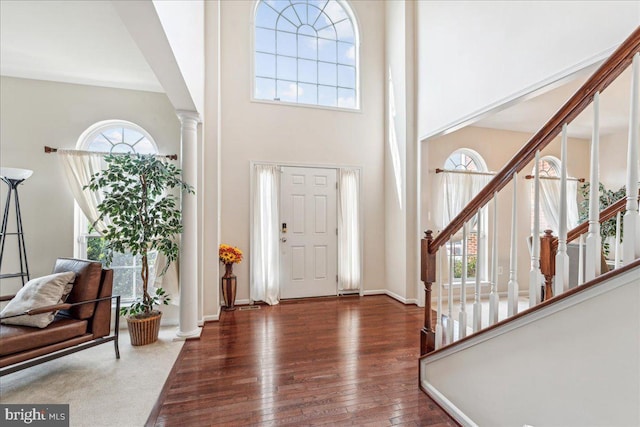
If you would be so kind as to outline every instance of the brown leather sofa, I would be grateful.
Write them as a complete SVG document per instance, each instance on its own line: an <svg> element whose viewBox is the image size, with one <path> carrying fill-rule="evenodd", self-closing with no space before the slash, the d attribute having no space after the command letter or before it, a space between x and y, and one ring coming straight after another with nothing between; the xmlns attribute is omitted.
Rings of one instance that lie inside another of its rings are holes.
<svg viewBox="0 0 640 427"><path fill-rule="evenodd" d="M59 310L53 322L43 329L32 327L0 324L0 376L20 370L88 348L108 342L114 341L116 358L119 358L118 339L120 296L112 296L113 270L103 268L100 262L68 258L59 258L55 264L53 273L72 271L77 273L72 290L65 303L30 310L24 314L31 315L52 312ZM111 327L112 300L116 301L115 314L116 312L114 333L110 335ZM12 297L0 297L2 301L10 300Z"/></svg>

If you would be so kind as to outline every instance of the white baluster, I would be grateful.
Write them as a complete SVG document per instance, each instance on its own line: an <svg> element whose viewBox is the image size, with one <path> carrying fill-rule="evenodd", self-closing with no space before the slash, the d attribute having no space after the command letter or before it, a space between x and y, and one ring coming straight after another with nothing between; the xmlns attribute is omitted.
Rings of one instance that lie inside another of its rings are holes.
<svg viewBox="0 0 640 427"><path fill-rule="evenodd" d="M513 195L512 218L511 240L510 255L510 266L508 288L508 316L510 317L518 313L518 300L519 286L517 280L517 200L517 172L514 172L513 179Z"/></svg>
<svg viewBox="0 0 640 427"><path fill-rule="evenodd" d="M531 262L529 280L529 306L532 307L540 303L541 298L540 279L540 198L539 163L540 151L538 150L535 155L534 178L534 223L532 233Z"/></svg>
<svg viewBox="0 0 640 427"><path fill-rule="evenodd" d="M462 252L462 266L461 281L460 302L459 325L459 333L458 335L459 339L464 338L466 335L467 320L466 305L466 292L467 270L468 264L467 259L468 253L467 249L468 241L468 225L466 222L463 227Z"/></svg>
<svg viewBox="0 0 640 427"><path fill-rule="evenodd" d="M616 216L616 233L615 237L614 260L614 268L617 269L621 266L620 239L621 221L622 217L621 212L618 212Z"/></svg>
<svg viewBox="0 0 640 427"><path fill-rule="evenodd" d="M639 173L638 168L639 118L640 113L638 104L639 92L639 83L640 53L636 53L633 58L630 118L627 164L627 176L626 195L627 199L626 208L623 225L624 227L625 241L623 245L623 260L624 264L629 264L640 256L640 215L638 207L638 185Z"/></svg>
<svg viewBox="0 0 640 427"><path fill-rule="evenodd" d="M568 289L569 275L569 258L567 252L567 159L567 124L564 124L562 130L561 153L561 165L560 195L559 220L558 247L555 262L556 268L554 292L554 297L563 293Z"/></svg>
<svg viewBox="0 0 640 427"><path fill-rule="evenodd" d="M582 285L584 282L584 251L585 239L584 234L581 234L579 238L579 251L578 274L578 280L577 282L578 286Z"/></svg>
<svg viewBox="0 0 640 427"><path fill-rule="evenodd" d="M589 208L589 227L586 242L585 281L591 281L600 274L601 256L601 242L599 216L599 92L595 92L593 104L594 115L594 119L590 161L591 162L590 177Z"/></svg>
<svg viewBox="0 0 640 427"><path fill-rule="evenodd" d="M482 226L483 222L483 213L481 208L477 214L477 224L476 255L475 288L473 311L473 331L476 332L482 328L482 310L480 293L481 291L481 274L480 267L482 264L482 234L484 231Z"/></svg>
<svg viewBox="0 0 640 427"><path fill-rule="evenodd" d="M453 292L454 270L454 247L453 238L450 238L449 245L449 275L448 298L448 315L447 322L446 339L446 343L449 344L453 342L453 333L454 329L453 324Z"/></svg>
<svg viewBox="0 0 640 427"><path fill-rule="evenodd" d="M442 253L444 249L438 250L438 271L440 272L438 275L438 286L437 309L437 315L435 331L435 349L442 347L443 342L443 332L441 320L442 318L442 291L443 287L442 284L443 268Z"/></svg>
<svg viewBox="0 0 640 427"><path fill-rule="evenodd" d="M497 191L493 198L493 225L492 248L492 278L490 298L490 306L489 323L490 325L498 322L499 306L498 283L498 236L497 232L498 226Z"/></svg>

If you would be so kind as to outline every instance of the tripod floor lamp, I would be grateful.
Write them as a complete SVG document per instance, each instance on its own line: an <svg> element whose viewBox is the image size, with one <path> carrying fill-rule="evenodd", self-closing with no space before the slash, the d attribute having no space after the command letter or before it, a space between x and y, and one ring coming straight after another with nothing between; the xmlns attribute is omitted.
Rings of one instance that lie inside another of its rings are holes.
<svg viewBox="0 0 640 427"><path fill-rule="evenodd" d="M5 244L7 236L15 236L17 239L20 267L20 272L4 274L0 274L0 279L15 278L21 278L23 286L29 279L29 274L26 249L25 246L22 222L18 192L18 186L31 176L33 171L25 169L11 168L0 167L0 179L8 185L8 189L0 233L0 272L5 254ZM12 194L15 206L16 232L7 232Z"/></svg>

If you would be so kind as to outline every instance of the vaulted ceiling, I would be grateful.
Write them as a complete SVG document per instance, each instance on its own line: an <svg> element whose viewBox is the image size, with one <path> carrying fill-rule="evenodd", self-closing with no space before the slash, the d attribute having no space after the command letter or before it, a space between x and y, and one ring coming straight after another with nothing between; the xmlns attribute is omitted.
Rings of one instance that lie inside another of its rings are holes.
<svg viewBox="0 0 640 427"><path fill-rule="evenodd" d="M0 1L0 75L139 90L163 92L162 86L110 1ZM534 133L550 118L587 78L588 74L584 73L567 83L509 107L482 119L474 124L476 126ZM628 71L603 93L601 109L601 134L625 131L628 122L630 73ZM591 107L569 127L570 136L588 139L591 134Z"/></svg>

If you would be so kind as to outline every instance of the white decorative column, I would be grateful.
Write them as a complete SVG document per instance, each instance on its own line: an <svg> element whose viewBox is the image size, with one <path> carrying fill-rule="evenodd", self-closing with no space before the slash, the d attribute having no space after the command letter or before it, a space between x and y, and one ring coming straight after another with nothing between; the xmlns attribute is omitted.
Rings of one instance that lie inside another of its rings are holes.
<svg viewBox="0 0 640 427"><path fill-rule="evenodd" d="M183 173L183 180L194 187L195 194L183 194L182 201L182 219L184 228L181 241L180 264L180 304L179 329L177 333L177 339L185 339L199 336L201 331L197 324L198 302L198 269L197 246L198 242L197 223L197 201L199 196L197 187L198 171L197 140L197 130L200 119L197 112L178 110L177 114L181 123L181 165Z"/></svg>

